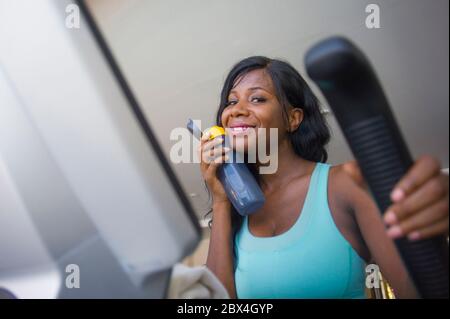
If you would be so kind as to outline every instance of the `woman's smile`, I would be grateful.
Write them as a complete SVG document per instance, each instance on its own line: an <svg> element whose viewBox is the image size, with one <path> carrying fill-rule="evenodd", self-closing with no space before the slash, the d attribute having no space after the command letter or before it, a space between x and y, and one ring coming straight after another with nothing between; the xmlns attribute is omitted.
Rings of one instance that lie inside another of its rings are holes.
<svg viewBox="0 0 450 319"><path fill-rule="evenodd" d="M227 129L227 133L233 136L239 137L241 136L245 136L251 134L255 131L257 125L253 125L242 122L232 122Z"/></svg>

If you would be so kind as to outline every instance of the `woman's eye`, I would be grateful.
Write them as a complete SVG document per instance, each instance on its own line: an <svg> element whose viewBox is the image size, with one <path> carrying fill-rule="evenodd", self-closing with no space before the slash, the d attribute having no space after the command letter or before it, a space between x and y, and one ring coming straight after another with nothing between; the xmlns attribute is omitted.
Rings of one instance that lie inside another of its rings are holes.
<svg viewBox="0 0 450 319"><path fill-rule="evenodd" d="M226 106L234 105L237 104L237 101L228 101L226 104Z"/></svg>
<svg viewBox="0 0 450 319"><path fill-rule="evenodd" d="M256 103L262 103L266 101L266 99L261 97L253 97L252 99L251 97L251 102Z"/></svg>

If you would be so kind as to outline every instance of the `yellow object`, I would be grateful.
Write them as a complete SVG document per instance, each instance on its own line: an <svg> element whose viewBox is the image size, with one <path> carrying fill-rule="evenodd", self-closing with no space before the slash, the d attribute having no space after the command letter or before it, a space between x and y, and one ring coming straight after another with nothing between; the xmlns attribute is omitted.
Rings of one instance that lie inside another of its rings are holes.
<svg viewBox="0 0 450 319"><path fill-rule="evenodd" d="M204 134L207 134L209 131L211 134L209 139L211 140L217 137L217 136L221 136L225 135L225 130L223 127L217 126L212 126L204 131Z"/></svg>

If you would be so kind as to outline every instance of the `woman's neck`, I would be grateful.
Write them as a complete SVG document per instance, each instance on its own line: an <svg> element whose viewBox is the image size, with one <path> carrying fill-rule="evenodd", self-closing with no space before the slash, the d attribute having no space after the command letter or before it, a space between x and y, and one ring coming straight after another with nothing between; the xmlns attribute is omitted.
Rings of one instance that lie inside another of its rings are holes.
<svg viewBox="0 0 450 319"><path fill-rule="evenodd" d="M275 173L271 174L259 174L261 186L268 193L285 185L295 178L308 174L309 174L314 163L304 159L297 155L294 150L290 141L285 141L278 146L278 167ZM258 163L256 166L257 170L262 165Z"/></svg>

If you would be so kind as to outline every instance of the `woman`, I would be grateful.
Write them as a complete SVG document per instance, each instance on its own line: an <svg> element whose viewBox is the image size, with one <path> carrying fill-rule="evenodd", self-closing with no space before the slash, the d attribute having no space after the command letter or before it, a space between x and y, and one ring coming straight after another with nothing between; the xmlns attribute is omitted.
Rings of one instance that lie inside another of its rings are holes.
<svg viewBox="0 0 450 319"><path fill-rule="evenodd" d="M385 227L375 204L365 189L356 163L334 166L326 165L327 155L325 148L331 134L319 109L318 100L299 73L287 63L263 57L250 57L236 64L226 78L217 115L217 124L226 127L250 127L259 130L270 128L278 128L278 170L273 174L257 174L261 163L247 164L255 175L266 197L266 202L262 208L247 218L242 218L234 211L216 174L217 168L227 157L228 149L219 147L220 139L208 140L209 134L203 136L200 149L202 161L201 172L212 195L212 223L207 265L223 283L232 298L365 298L365 263L376 262L398 297L413 297L417 295L391 239L407 236L410 241L448 233L448 177L440 173L440 163L428 156L420 158L394 189L391 195L393 203L384 216ZM231 130L234 139L243 138L240 130ZM244 139L245 150L249 149L251 141Z"/></svg>

